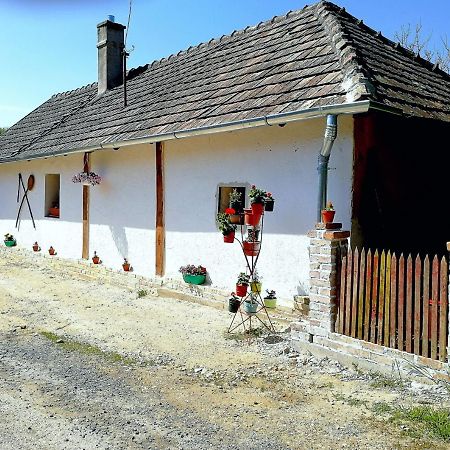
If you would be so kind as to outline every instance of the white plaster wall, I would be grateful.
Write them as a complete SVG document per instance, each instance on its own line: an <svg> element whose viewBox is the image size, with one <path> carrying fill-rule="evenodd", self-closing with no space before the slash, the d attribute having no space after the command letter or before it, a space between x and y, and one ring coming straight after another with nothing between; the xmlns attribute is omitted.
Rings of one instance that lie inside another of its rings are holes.
<svg viewBox="0 0 450 450"><path fill-rule="evenodd" d="M238 244L224 244L215 222L217 203L216 195L219 183L242 183L255 184L273 193L276 199L275 212L266 214L264 242L259 262L259 271L263 278L263 288L275 289L281 299L292 301L292 295L307 293L309 273L307 232L314 226L316 218L317 180L317 155L322 143L325 119L316 119L280 127L273 126L165 142L166 275L181 278L177 268L188 263L202 264L207 267L212 285L232 291L237 274L246 267ZM138 275L153 276L155 261L155 145L141 145L122 149L94 152L91 157L92 169L103 177L102 185L91 188L90 227L90 255L96 250L105 265L120 269L123 257L127 257ZM0 234L12 233L17 237L19 245L28 248L37 240L45 252L52 244L63 258L80 258L82 243L82 187L71 182L71 176L82 169L82 153L41 160L0 165ZM336 221L343 221L345 229L350 227L351 205L353 126L352 118L341 116L339 120L339 133L331 154L329 177L329 198L336 205ZM61 219L44 218L44 178L46 173L61 173ZM16 197L19 171L23 174L25 184L29 174L35 174L36 186L29 196L38 230L33 230L26 205L23 209L19 232L14 227L17 210Z"/></svg>
<svg viewBox="0 0 450 450"><path fill-rule="evenodd" d="M215 215L217 206L216 191L219 183L243 183L254 184L273 193L276 200L274 213L266 213L264 241L258 265L260 274L263 278L263 288L275 289L281 298L292 301L293 295L308 292L309 269L307 232L312 229L316 221L317 181L317 156L322 143L325 123L325 119L306 121L281 127L267 127L167 142L165 149L166 207L166 276L176 276L179 266L189 263L201 264L207 267L212 284L232 292L237 274L246 267L239 245L224 244L215 224ZM342 221L346 229L350 228L352 174L353 123L350 117L340 117L338 137L334 145L330 161L329 182L329 199L333 201L336 209L336 221Z"/></svg>

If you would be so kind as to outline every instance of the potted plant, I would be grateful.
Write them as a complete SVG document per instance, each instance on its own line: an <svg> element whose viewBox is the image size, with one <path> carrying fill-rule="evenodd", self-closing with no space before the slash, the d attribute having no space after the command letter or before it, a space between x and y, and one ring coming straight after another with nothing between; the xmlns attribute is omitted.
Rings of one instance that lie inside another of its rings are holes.
<svg viewBox="0 0 450 450"><path fill-rule="evenodd" d="M244 312L250 315L256 314L259 305L255 297L255 294L252 294L244 301L243 306Z"/></svg>
<svg viewBox="0 0 450 450"><path fill-rule="evenodd" d="M60 216L60 212L59 205L56 201L49 209L48 215L51 217L55 218L59 218Z"/></svg>
<svg viewBox="0 0 450 450"><path fill-rule="evenodd" d="M238 276L238 278L236 284L236 295L240 297L244 297L247 295L247 291L250 280L250 276L246 274L242 271Z"/></svg>
<svg viewBox="0 0 450 450"><path fill-rule="evenodd" d="M40 248L37 242L35 242L32 247L34 252L36 252L40 251Z"/></svg>
<svg viewBox="0 0 450 450"><path fill-rule="evenodd" d="M261 214L254 214L251 208L244 208L244 221L245 225L254 226L258 226L261 218Z"/></svg>
<svg viewBox="0 0 450 450"><path fill-rule="evenodd" d="M260 249L261 244L258 240L259 234L259 230L254 227L248 229L247 235L247 239L243 241L242 246L243 246L244 254L248 256L252 256L253 257L258 256Z"/></svg>
<svg viewBox="0 0 450 450"><path fill-rule="evenodd" d="M272 212L274 208L274 199L271 193L269 192L267 192L264 208L265 211Z"/></svg>
<svg viewBox="0 0 450 450"><path fill-rule="evenodd" d="M258 273L257 269L255 269L253 273L253 275L252 280L250 284L251 290L254 293L261 293L262 288L262 284L261 282L262 278Z"/></svg>
<svg viewBox="0 0 450 450"><path fill-rule="evenodd" d="M229 243L233 243L235 237L236 225L230 222L230 213L234 213L234 209L229 208L223 213L217 213L217 221L219 229L222 233L224 238L224 242Z"/></svg>
<svg viewBox="0 0 450 450"><path fill-rule="evenodd" d="M16 246L17 243L15 238L14 238L12 234L8 233L4 235L4 240L5 246L10 247Z"/></svg>
<svg viewBox="0 0 450 450"><path fill-rule="evenodd" d="M277 293L273 290L267 290L266 288L266 292L267 294L264 298L264 303L267 308L276 308L277 299L276 294Z"/></svg>
<svg viewBox="0 0 450 450"><path fill-rule="evenodd" d="M241 302L238 296L233 292L232 294L231 292L231 296L228 301L228 311L232 313L236 313L239 309Z"/></svg>
<svg viewBox="0 0 450 450"><path fill-rule="evenodd" d="M331 201L327 201L326 208L321 212L322 218L322 222L325 223L332 223L334 219L335 213L335 211L333 205Z"/></svg>
<svg viewBox="0 0 450 450"><path fill-rule="evenodd" d="M89 185L94 186L100 184L102 180L102 178L94 172L80 172L72 177L72 182L75 183L81 183L81 184L89 186Z"/></svg>
<svg viewBox="0 0 450 450"><path fill-rule="evenodd" d="M243 210L242 197L242 192L240 192L236 189L232 189L234 190L229 194L229 208L234 210L234 213L230 215L230 222L234 224L242 224L243 218L241 214Z"/></svg>
<svg viewBox="0 0 450 450"><path fill-rule="evenodd" d="M95 250L94 252L94 257L93 255L92 260L94 264L98 264L100 263L100 259Z"/></svg>
<svg viewBox="0 0 450 450"><path fill-rule="evenodd" d="M131 270L131 266L127 259L128 258L124 258L124 261L122 265L123 269L125 272L129 272Z"/></svg>
<svg viewBox="0 0 450 450"><path fill-rule="evenodd" d="M55 250L51 245L48 251L50 256L56 255L56 251Z"/></svg>
<svg viewBox="0 0 450 450"><path fill-rule="evenodd" d="M261 216L264 212L264 206L267 195L266 191L263 190L258 188L254 185L252 185L249 194L249 196L251 204L251 208L254 215L258 215Z"/></svg>
<svg viewBox="0 0 450 450"><path fill-rule="evenodd" d="M179 272L181 272L183 276L184 281L189 284L200 285L204 283L206 279L207 269L201 265L197 266L190 264L187 265L180 267Z"/></svg>

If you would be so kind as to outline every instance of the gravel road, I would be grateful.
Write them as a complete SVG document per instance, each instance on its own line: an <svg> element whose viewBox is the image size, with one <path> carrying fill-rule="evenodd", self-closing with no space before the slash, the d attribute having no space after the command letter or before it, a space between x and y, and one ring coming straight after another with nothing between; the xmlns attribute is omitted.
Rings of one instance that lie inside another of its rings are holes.
<svg viewBox="0 0 450 450"><path fill-rule="evenodd" d="M13 252L0 254L0 449L291 449L340 449L447 448L446 444L427 435L407 433L409 425L392 423L377 405L410 405L414 404L449 405L447 393L438 386L424 386L409 382L395 383L362 373L358 369L347 369L330 360L318 360L307 353L299 354L291 349L285 323L277 323L278 334L274 337L265 334L248 340L239 334L228 336L225 331L230 319L228 312L176 299L146 296L141 298L127 289L66 275L62 267L51 268L46 259Z"/></svg>

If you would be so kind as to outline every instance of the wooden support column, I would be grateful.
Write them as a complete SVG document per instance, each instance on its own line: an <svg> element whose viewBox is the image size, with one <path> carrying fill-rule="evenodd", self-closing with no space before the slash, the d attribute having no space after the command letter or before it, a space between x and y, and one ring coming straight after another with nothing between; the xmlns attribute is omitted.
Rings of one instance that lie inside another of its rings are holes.
<svg viewBox="0 0 450 450"><path fill-rule="evenodd" d="M157 142L156 145L156 216L155 239L155 273L159 276L163 276L165 271L165 231L164 208L164 144L161 142Z"/></svg>
<svg viewBox="0 0 450 450"><path fill-rule="evenodd" d="M82 187L83 191L82 198L83 196L82 205L83 232L82 237L82 259L89 259L89 214L90 192L90 186L83 185ZM83 172L90 172L90 154L85 152L84 157L84 165Z"/></svg>

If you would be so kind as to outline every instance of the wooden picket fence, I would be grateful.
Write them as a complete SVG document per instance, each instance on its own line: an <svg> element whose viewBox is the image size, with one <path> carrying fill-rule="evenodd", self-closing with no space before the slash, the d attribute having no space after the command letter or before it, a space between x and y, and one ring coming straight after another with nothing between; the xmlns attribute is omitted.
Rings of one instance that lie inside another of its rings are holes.
<svg viewBox="0 0 450 450"><path fill-rule="evenodd" d="M338 292L338 310L336 328L337 332L359 339L445 362L447 357L448 323L448 264L446 258L434 256L431 263L427 254L424 259L418 255L414 260L410 254L405 260L403 254L398 257L395 253L374 251L356 248L341 258Z"/></svg>

